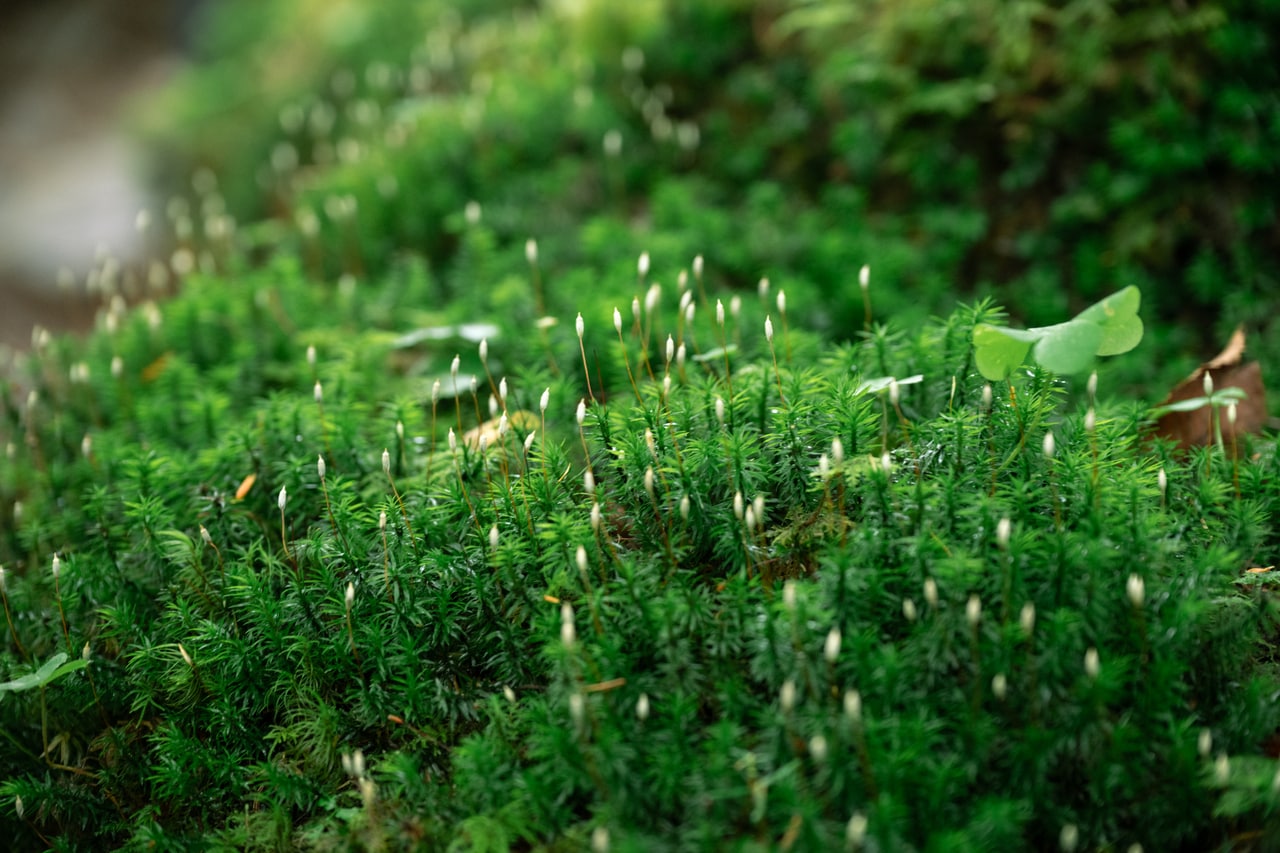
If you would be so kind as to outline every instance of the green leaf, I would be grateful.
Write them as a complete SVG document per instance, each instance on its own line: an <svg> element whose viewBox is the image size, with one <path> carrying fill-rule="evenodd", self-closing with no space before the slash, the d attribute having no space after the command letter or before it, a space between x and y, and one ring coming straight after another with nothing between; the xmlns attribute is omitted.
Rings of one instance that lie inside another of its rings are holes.
<svg viewBox="0 0 1280 853"><path fill-rule="evenodd" d="M485 339L492 339L500 336L502 330L496 325L484 323L464 323L456 326L437 326L418 328L397 337L392 343L392 348L397 349L411 348L427 342L465 342L475 344Z"/></svg>
<svg viewBox="0 0 1280 853"><path fill-rule="evenodd" d="M1232 401L1239 401L1247 398L1248 393L1245 389L1234 386L1229 386L1224 388L1219 389L1213 394L1211 399L1213 403L1224 406L1228 404Z"/></svg>
<svg viewBox="0 0 1280 853"><path fill-rule="evenodd" d="M989 380L1003 380L1022 363L1030 349L1034 346L1034 358L1039 365L1056 373L1067 374L1082 372L1090 366L1094 357L1119 354L1131 350L1142 339L1144 327L1137 313L1141 295L1136 287L1130 286L1089 307L1071 320L1060 324L1021 331L984 324L975 325L973 336L978 370Z"/></svg>
<svg viewBox="0 0 1280 853"><path fill-rule="evenodd" d="M83 659L67 662L68 655L64 652L60 652L47 661L36 671L4 683L0 683L0 697L5 692L20 692L44 686L70 673L86 667L89 663Z"/></svg>
<svg viewBox="0 0 1280 853"><path fill-rule="evenodd" d="M1024 360L1036 337L1025 332L983 324L974 327L973 337L976 350L975 354L977 366L982 375L989 380L998 381L1006 379Z"/></svg>
<svg viewBox="0 0 1280 853"><path fill-rule="evenodd" d="M718 347L693 356L694 362L703 363L723 358L727 354L731 355L735 353L738 348L736 344L730 344L725 347Z"/></svg>
<svg viewBox="0 0 1280 853"><path fill-rule="evenodd" d="M1072 374L1081 372L1090 366L1104 335L1102 328L1096 323L1078 317L1069 322L1034 330L1040 333L1040 338L1034 346L1034 356L1037 363L1044 368L1058 374Z"/></svg>
<svg viewBox="0 0 1280 853"><path fill-rule="evenodd" d="M865 380L857 387L856 393L878 393L888 389L895 377L877 377ZM923 374L917 374L897 380L897 385L902 386L916 384L923 382Z"/></svg>
<svg viewBox="0 0 1280 853"><path fill-rule="evenodd" d="M1166 414L1176 412L1187 412L1196 410L1210 404L1210 398L1203 396L1183 400L1153 408L1150 413L1152 417L1160 417Z"/></svg>
<svg viewBox="0 0 1280 853"><path fill-rule="evenodd" d="M1136 286L1130 286L1109 296L1082 312L1076 319L1097 323L1102 328L1102 338L1094 353L1099 356L1117 355L1133 349L1142 340L1144 329L1143 323L1138 314L1142 295Z"/></svg>
<svg viewBox="0 0 1280 853"><path fill-rule="evenodd" d="M1232 386L1216 390L1212 396L1200 396L1170 403L1152 408L1149 413L1151 417L1161 417L1166 414L1177 412L1187 412L1196 410L1206 406L1215 406L1224 408L1232 402L1242 400L1247 397L1247 392L1243 389Z"/></svg>

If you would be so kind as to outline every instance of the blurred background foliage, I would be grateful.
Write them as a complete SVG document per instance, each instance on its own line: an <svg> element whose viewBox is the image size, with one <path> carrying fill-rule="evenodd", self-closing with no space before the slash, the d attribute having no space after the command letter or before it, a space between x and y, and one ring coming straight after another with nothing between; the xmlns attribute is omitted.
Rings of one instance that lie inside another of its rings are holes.
<svg viewBox="0 0 1280 853"><path fill-rule="evenodd" d="M752 289L762 275L783 282L806 322L842 340L863 328L857 269L871 264L876 315L926 316L990 293L1030 326L1056 322L1117 288L1134 283L1144 292L1149 358L1118 367L1117 381L1156 399L1243 321L1265 366L1280 352L1276 315L1280 128L1280 71L1275 61L1280 2L1129 0L675 0L510 2L229 0L207 7L197 63L141 120L160 188L184 185L191 174L217 175L214 215L229 211L240 222L275 220L240 232L243 242L295 245L317 277L365 276L409 253L426 257L461 310L533 310L521 270L492 251L537 237L550 275L645 249L674 266L702 252L717 283ZM484 239L462 238L467 203L484 212Z"/></svg>

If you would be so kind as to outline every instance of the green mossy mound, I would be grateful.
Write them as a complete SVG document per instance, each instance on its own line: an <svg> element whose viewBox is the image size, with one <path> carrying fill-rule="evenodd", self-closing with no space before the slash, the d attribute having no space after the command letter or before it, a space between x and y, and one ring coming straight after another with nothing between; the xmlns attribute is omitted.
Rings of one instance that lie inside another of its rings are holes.
<svg viewBox="0 0 1280 853"><path fill-rule="evenodd" d="M1206 87L1224 85L1212 66L1264 11L1225 5L1216 15L1127 8L1083 47L1049 38L1098 12L1090 5L949 8L950 18L909 2L883 7L874 36L832 4L671 3L553 7L398 5L237 3L223 26L288 33L300 15L317 28L287 86L261 76L262 104L224 126L232 142L199 149L183 112L174 162L207 166L155 223L177 242L170 266L189 271L175 296L126 309L132 279L111 280L99 330L82 340L37 336L0 385L0 558L5 618L0 673L0 828L18 849L256 850L1111 849L1265 849L1277 830L1275 518L1280 502L1274 436L1242 437L1183 455L1149 438L1150 413L1132 387L1179 368L1166 318L1196 301L1151 286L1192 272L1116 252L1108 207L1082 232L1048 229L1006 279L979 249L995 234L984 193L1086 192L1014 158L992 173L962 132L928 158L920 134L987 126L1034 93L1007 87L1052 46L1160 70L1170 50L1196 46ZM1066 322L1093 288L1054 252L1067 244L1142 283L1146 340L1099 365L1098 386L1013 362L992 387L981 377L973 331L1008 322L995 300L959 295L999 278L1020 316L1045 325ZM1035 114L1072 151L1109 78L1064 76L1090 93ZM1228 237L1234 273L1251 268L1267 241L1248 229ZM1234 174L1265 221L1267 187ZM975 83L924 85L962 67ZM957 50L920 60L949 31ZM265 66L252 59L216 72L240 76ZM992 60L958 47L999 46Z"/></svg>

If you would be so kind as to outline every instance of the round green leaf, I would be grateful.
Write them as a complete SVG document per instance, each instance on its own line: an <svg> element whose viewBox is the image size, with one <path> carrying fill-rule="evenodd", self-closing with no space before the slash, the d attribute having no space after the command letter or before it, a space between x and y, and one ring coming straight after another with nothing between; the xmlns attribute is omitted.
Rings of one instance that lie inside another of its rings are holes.
<svg viewBox="0 0 1280 853"><path fill-rule="evenodd" d="M1097 324L1078 317L1071 321L1038 330L1042 333L1039 341L1035 344L1034 355L1036 362L1046 369L1059 374L1072 374L1082 372L1092 364L1099 345L1103 338L1103 329Z"/></svg>
<svg viewBox="0 0 1280 853"><path fill-rule="evenodd" d="M973 337L975 348L975 360L980 373L987 379L993 381L1002 381L1023 362L1032 344L1038 337L1032 333L992 326L987 324L979 324L974 328Z"/></svg>
<svg viewBox="0 0 1280 853"><path fill-rule="evenodd" d="M1092 321L1102 328L1102 336L1094 354L1101 356L1109 356L1123 353L1135 348L1143 336L1144 328L1143 323L1137 312L1140 306L1141 294L1137 287L1130 286L1109 296L1082 312L1076 319Z"/></svg>

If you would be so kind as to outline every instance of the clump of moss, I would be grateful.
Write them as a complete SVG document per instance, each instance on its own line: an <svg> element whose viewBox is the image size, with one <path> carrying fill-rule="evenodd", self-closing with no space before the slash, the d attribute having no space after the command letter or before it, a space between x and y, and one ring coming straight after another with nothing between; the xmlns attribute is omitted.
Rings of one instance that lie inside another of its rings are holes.
<svg viewBox="0 0 1280 853"><path fill-rule="evenodd" d="M995 301L956 298L984 216L964 203L969 172L943 169L942 202L911 216L887 215L805 142L825 106L795 50L841 65L814 18L753 16L740 7L589 4L566 46L551 14L513 16L477 0L455 16L441 3L416 4L433 36L416 50L388 3L322 54L302 58L326 90L272 89L267 120L246 119L232 169L208 170L153 223L175 252L147 276L158 292L183 277L177 296L152 304L131 274L98 276L106 297L98 331L82 340L38 334L0 386L0 604L0 830L24 849L305 849L1194 849L1247 844L1276 830L1273 528L1280 492L1272 436L1180 454L1146 437L1150 412L1124 390L1159 357L1119 355L1085 383L1045 369L1126 350L1142 333L1136 294L1126 290L1122 348L1093 319L1009 335ZM1024 304L1065 309L1067 293L1037 266ZM829 144L865 152L845 120ZM937 159L911 162L925 177L942 175ZM884 26L914 25L906 6Z"/></svg>
<svg viewBox="0 0 1280 853"><path fill-rule="evenodd" d="M640 273L634 312L587 310L577 327L571 294L548 289L555 326L412 324L404 311L357 317L353 305L418 304L434 283L422 270L350 293L306 281L286 257L260 272L191 281L174 301L117 317L88 340L49 339L24 362L25 401L5 400L9 463L1 480L7 671L16 679L63 653L88 665L4 697L5 820L14 837L93 845L441 848L445 846L922 846L1207 846L1266 823L1274 795L1263 744L1277 722L1259 641L1273 629L1268 573L1244 573L1273 554L1274 454L1269 442L1234 460L1210 448L1184 461L1142 443L1143 409L1105 395L1065 405L1063 382L1034 367L994 389L973 371L972 328L1001 316L985 302L913 331L880 324L857 345L834 346L785 321L785 293L699 296L702 259L667 289Z"/></svg>

